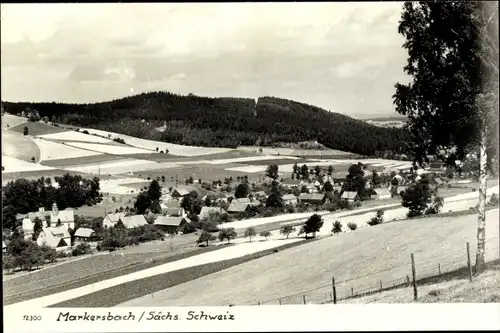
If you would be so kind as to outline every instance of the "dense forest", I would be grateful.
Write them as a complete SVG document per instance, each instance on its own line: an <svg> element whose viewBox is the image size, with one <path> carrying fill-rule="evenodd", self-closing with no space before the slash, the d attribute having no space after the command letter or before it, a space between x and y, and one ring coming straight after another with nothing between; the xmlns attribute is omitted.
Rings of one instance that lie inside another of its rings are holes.
<svg viewBox="0 0 500 333"><path fill-rule="evenodd" d="M382 156L388 153L407 153L405 147L409 137L404 129L380 128L352 118L299 102L273 97L262 97L257 100L237 98L211 98L192 95L183 96L166 92L151 92L102 103L87 104L39 103L17 103L3 102L4 111L13 114L19 114L27 108L38 110L41 117L49 117L50 120L72 125L95 128L143 138L188 145L235 148L239 145L248 145L271 146L279 142L317 141L326 147L371 156Z"/></svg>

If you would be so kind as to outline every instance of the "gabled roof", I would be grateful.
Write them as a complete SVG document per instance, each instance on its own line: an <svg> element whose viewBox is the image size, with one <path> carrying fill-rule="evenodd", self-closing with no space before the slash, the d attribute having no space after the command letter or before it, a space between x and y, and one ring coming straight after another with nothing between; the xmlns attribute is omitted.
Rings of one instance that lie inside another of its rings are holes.
<svg viewBox="0 0 500 333"><path fill-rule="evenodd" d="M232 199L234 200L231 202L240 203L249 203L251 202L249 198L245 197L245 198Z"/></svg>
<svg viewBox="0 0 500 333"><path fill-rule="evenodd" d="M190 220L186 218L178 217L158 216L155 221L154 224L155 225L169 226L173 226L177 227L181 225L182 221L185 220L186 222L190 222Z"/></svg>
<svg viewBox="0 0 500 333"><path fill-rule="evenodd" d="M62 211L58 211L58 214L56 215L55 216L53 212L50 213L50 219L53 224L59 220L63 223L72 222L74 222L74 211L70 210L64 210Z"/></svg>
<svg viewBox="0 0 500 333"><path fill-rule="evenodd" d="M58 226L60 227L55 227L45 228L42 230L48 230L52 235L56 237L67 238L71 237L69 233L67 228L64 226Z"/></svg>
<svg viewBox="0 0 500 333"><path fill-rule="evenodd" d="M164 202L160 204L162 208L162 209L171 208L181 208L181 201L177 200L171 200L167 201L164 201Z"/></svg>
<svg viewBox="0 0 500 333"><path fill-rule="evenodd" d="M343 199L353 199L357 196L357 192L353 191L344 191L341 197Z"/></svg>
<svg viewBox="0 0 500 333"><path fill-rule="evenodd" d="M211 213L225 214L224 213L226 212L220 207L211 207L204 206L201 210L198 216L199 216L200 219L205 219L209 218Z"/></svg>
<svg viewBox="0 0 500 333"><path fill-rule="evenodd" d="M125 213L121 212L119 213L112 213L106 214L105 218L107 217L112 223L116 223L121 219L123 223L123 218L125 217Z"/></svg>
<svg viewBox="0 0 500 333"><path fill-rule="evenodd" d="M299 195L299 199L302 200L310 200L319 201L324 199L325 198L325 194L319 193L302 193Z"/></svg>
<svg viewBox="0 0 500 333"><path fill-rule="evenodd" d="M146 225L148 224L144 216L142 215L135 215L131 216L125 216L122 220L123 223L127 229L130 229Z"/></svg>
<svg viewBox="0 0 500 333"><path fill-rule="evenodd" d="M295 200L298 198L293 194L286 194L282 196L282 199L285 200Z"/></svg>
<svg viewBox="0 0 500 333"><path fill-rule="evenodd" d="M308 199L309 197L309 193L300 193L298 199L304 200L302 199Z"/></svg>
<svg viewBox="0 0 500 333"><path fill-rule="evenodd" d="M246 210L250 205L249 203L240 203L236 202L233 200L230 205L228 209L228 212L245 212Z"/></svg>
<svg viewBox="0 0 500 333"><path fill-rule="evenodd" d="M94 232L95 231L89 228L78 228L75 232L74 236L77 237L87 237L85 238L91 237Z"/></svg>
<svg viewBox="0 0 500 333"><path fill-rule="evenodd" d="M42 233L37 240L38 245L41 245L45 244L52 248L55 248L63 246L67 246L71 245L65 240L70 240L70 236L65 227L59 227L55 228L43 228L42 232L44 237L40 237ZM63 237L60 236L62 233Z"/></svg>

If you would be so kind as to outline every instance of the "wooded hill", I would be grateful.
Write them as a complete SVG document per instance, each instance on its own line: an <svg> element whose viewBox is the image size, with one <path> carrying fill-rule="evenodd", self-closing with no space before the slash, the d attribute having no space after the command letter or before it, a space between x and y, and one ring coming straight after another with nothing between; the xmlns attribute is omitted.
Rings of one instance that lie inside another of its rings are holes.
<svg viewBox="0 0 500 333"><path fill-rule="evenodd" d="M102 103L86 104L3 102L4 111L13 114L19 114L27 108L38 110L41 117L47 116L50 120L72 125L100 129L143 138L188 145L235 148L239 145L253 145L270 146L278 142L317 141L329 148L370 156L381 156L385 153L403 153L408 139L407 133L403 129L380 128L341 114L330 112L317 107L289 100L273 97L260 97L256 103L254 99L232 98L211 98L192 95L185 96L164 92L151 92Z"/></svg>

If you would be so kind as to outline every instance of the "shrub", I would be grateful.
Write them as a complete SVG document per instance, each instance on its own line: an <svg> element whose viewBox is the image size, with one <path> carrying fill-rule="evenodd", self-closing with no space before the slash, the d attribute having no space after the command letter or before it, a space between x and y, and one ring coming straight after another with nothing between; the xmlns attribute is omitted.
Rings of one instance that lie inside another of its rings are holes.
<svg viewBox="0 0 500 333"><path fill-rule="evenodd" d="M341 222L337 220L333 224L332 222L332 227L331 232L335 233L339 233L342 232L342 226Z"/></svg>
<svg viewBox="0 0 500 333"><path fill-rule="evenodd" d="M493 193L490 198L489 203L488 201L488 205L493 206L498 206L499 204L499 198L497 194Z"/></svg>
<svg viewBox="0 0 500 333"><path fill-rule="evenodd" d="M286 225L280 228L280 234L285 235L288 240L290 234L296 231L296 228L291 225Z"/></svg>
<svg viewBox="0 0 500 333"><path fill-rule="evenodd" d="M232 239L236 238L237 234L234 228L229 228L225 229L221 229L218 236L219 240L222 241L226 239L227 239L228 244Z"/></svg>
<svg viewBox="0 0 500 333"><path fill-rule="evenodd" d="M347 225L349 229L354 231L355 230L357 229L357 224L352 222L349 222Z"/></svg>
<svg viewBox="0 0 500 333"><path fill-rule="evenodd" d="M383 222L384 211L381 209L379 209L376 213L375 217L374 217L369 221L366 223L371 226L372 226L380 224Z"/></svg>
<svg viewBox="0 0 500 333"><path fill-rule="evenodd" d="M91 254L92 252L90 245L86 243L82 243L78 245L77 245L71 252L73 256L85 255L86 254Z"/></svg>
<svg viewBox="0 0 500 333"><path fill-rule="evenodd" d="M23 135L28 135L29 134L29 130L27 126L25 126L23 130Z"/></svg>
<svg viewBox="0 0 500 333"><path fill-rule="evenodd" d="M210 244L208 243L215 241L217 238L209 232L204 230L197 241L198 245L199 244L205 243L207 247Z"/></svg>
<svg viewBox="0 0 500 333"><path fill-rule="evenodd" d="M261 237L265 237L266 239L266 240L272 235L270 231L263 231L259 234Z"/></svg>

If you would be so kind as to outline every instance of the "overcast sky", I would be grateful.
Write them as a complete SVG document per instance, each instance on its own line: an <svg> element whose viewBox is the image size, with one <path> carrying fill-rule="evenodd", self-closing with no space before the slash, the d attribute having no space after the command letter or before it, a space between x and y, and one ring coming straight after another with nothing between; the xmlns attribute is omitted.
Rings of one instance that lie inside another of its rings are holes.
<svg viewBox="0 0 500 333"><path fill-rule="evenodd" d="M3 101L49 101L82 102L104 101L147 91L164 90L182 94L192 93L204 96L232 96L243 97L276 96L308 103L355 117L396 115L392 102L395 82L408 80L402 71L408 54L401 47L405 39L396 32L403 3L397 2L304 3L118 4L1 4L1 92Z"/></svg>

